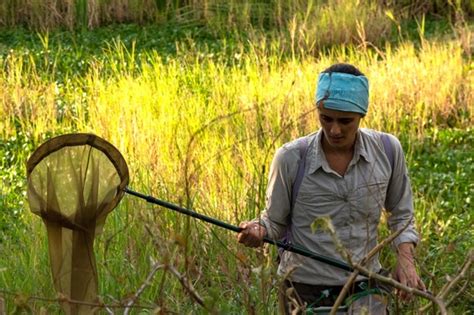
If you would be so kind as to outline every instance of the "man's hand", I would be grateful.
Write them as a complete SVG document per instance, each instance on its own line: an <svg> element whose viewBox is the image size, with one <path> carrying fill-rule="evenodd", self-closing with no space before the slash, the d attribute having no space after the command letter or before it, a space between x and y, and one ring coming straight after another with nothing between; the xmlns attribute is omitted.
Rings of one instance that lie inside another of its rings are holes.
<svg viewBox="0 0 474 315"><path fill-rule="evenodd" d="M243 229L237 236L238 242L243 244L248 247L258 247L263 245L263 239L267 232L265 227L256 222L243 222L238 226Z"/></svg>
<svg viewBox="0 0 474 315"><path fill-rule="evenodd" d="M401 243L398 247L398 254L397 265L394 274L394 278L403 284L409 287L419 289L425 292L426 288L423 282L416 272L413 253L414 253L414 245L411 243ZM409 301L412 299L412 295L405 291L399 290L397 293L400 298L405 301Z"/></svg>

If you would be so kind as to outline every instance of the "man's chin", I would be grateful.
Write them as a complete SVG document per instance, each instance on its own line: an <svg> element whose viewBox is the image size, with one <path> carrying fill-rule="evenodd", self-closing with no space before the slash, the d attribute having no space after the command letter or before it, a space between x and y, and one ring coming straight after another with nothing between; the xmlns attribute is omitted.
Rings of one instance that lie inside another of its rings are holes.
<svg viewBox="0 0 474 315"><path fill-rule="evenodd" d="M329 138L328 141L331 146L338 147L343 147L347 145L344 138Z"/></svg>

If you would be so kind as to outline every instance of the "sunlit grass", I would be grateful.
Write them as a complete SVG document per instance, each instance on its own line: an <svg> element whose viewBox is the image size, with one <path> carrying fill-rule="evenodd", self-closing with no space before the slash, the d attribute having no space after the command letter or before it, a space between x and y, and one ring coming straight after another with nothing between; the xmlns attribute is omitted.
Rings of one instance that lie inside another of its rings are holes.
<svg viewBox="0 0 474 315"><path fill-rule="evenodd" d="M2 138L8 138L20 131L27 133L37 142L45 132L57 133L72 130L96 133L113 143L125 154L134 174L142 167L173 185L187 189L198 183L211 191L219 190L220 182L242 175L247 184L253 181L248 174L258 174L259 170L268 164L273 150L288 139L308 133L318 127L312 108L317 73L333 63L343 61L358 65L369 77L371 84L370 110L363 125L410 137L423 137L425 129L455 125L462 127L471 124L474 99L472 87L473 73L460 48L455 44L426 43L418 51L412 44L406 43L396 48L387 48L383 55L377 55L368 51L360 53L349 47L317 59L309 58L299 61L275 60L262 54L252 52L235 56L232 66L211 57L179 58L165 61L158 55L152 53L135 56L117 44L114 54L92 64L89 73L83 78L75 78L59 85L55 78L42 79L36 72L34 64L12 54L5 60L0 79L2 104ZM136 59L140 61L141 67L136 69ZM214 182L204 179L214 177Z"/></svg>

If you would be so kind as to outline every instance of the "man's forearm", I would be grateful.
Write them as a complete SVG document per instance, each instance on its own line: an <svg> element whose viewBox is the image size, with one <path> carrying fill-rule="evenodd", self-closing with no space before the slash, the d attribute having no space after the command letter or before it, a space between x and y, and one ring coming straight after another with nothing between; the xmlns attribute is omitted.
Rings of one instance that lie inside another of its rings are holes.
<svg viewBox="0 0 474 315"><path fill-rule="evenodd" d="M410 242L399 243L397 250L398 255L409 255L413 257L414 253L415 246L414 243Z"/></svg>

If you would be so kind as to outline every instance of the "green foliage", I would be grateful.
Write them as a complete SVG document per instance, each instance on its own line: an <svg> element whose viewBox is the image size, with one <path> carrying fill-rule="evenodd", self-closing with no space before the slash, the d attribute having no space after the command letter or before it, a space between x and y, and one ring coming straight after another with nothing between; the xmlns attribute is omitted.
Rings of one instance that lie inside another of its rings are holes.
<svg viewBox="0 0 474 315"><path fill-rule="evenodd" d="M418 206L420 210L417 219L424 239L429 240L426 258L428 265L441 266L432 260L438 260L440 251L453 257L444 263L442 267L436 267L430 272L438 274L446 273L453 269L456 264L460 264L465 253L474 246L474 237L473 230L469 227L474 221L474 206L472 198L474 194L474 184L471 180L474 176L474 131L471 127L464 130L455 129L435 130L418 146L413 149L411 165L412 182L418 197Z"/></svg>
<svg viewBox="0 0 474 315"><path fill-rule="evenodd" d="M414 182L419 192L427 198L439 201L440 210L445 214L450 214L464 212L469 212L472 206L470 197L474 194L474 184L471 179L474 174L473 152L474 148L474 129L469 127L464 130L452 129L439 130L435 129L426 137L421 146L414 148L412 154L417 158L412 163L412 173L421 173L416 177L420 181ZM449 199L455 199L457 203L450 203Z"/></svg>
<svg viewBox="0 0 474 315"><path fill-rule="evenodd" d="M2 183L0 187L0 215L0 243L13 240L17 237L17 233L23 231L25 223L23 219L25 203L25 198L26 184L24 180L26 172L25 163L26 158L33 148L33 145L21 130L17 135L8 139L1 139L0 146L0 182Z"/></svg>

